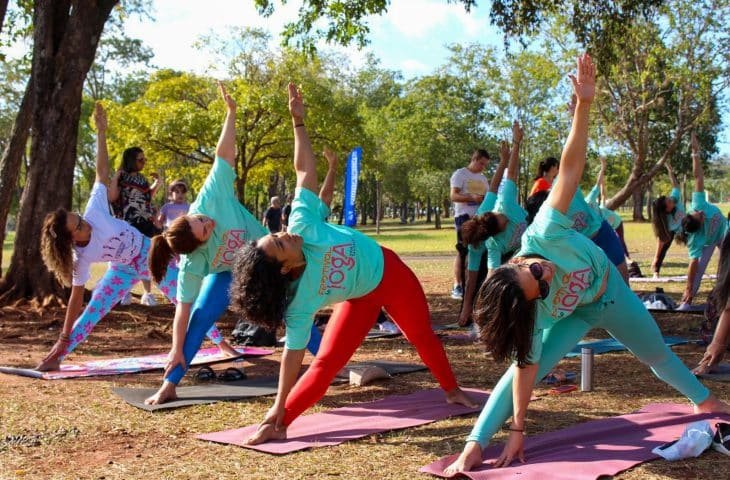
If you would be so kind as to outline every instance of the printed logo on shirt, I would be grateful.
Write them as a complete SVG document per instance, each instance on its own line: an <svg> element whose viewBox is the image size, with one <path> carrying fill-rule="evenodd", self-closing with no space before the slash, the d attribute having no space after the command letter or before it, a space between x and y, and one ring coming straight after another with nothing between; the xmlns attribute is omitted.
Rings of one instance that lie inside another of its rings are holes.
<svg viewBox="0 0 730 480"><path fill-rule="evenodd" d="M574 213L573 218L573 229L579 232L585 229L588 225L585 212L581 212Z"/></svg>
<svg viewBox="0 0 730 480"><path fill-rule="evenodd" d="M573 312L577 306L580 299L580 294L586 290L590 285L593 279L593 275L590 267L565 274L561 281L562 285L555 295L553 300L552 317L563 317Z"/></svg>
<svg viewBox="0 0 730 480"><path fill-rule="evenodd" d="M347 277L347 272L351 271L355 266L355 243L348 243L333 246L324 254L322 270L320 282L319 295L329 294L332 289L344 289L344 283Z"/></svg>
<svg viewBox="0 0 730 480"><path fill-rule="evenodd" d="M725 219L720 215L716 214L711 217L709 224L709 227L706 239L710 240L714 238L720 227L721 222Z"/></svg>
<svg viewBox="0 0 730 480"><path fill-rule="evenodd" d="M138 252L134 252L134 236L130 230L123 230L120 235L109 238L102 247L101 261L115 261L121 263L127 263L133 259L133 256Z"/></svg>
<svg viewBox="0 0 730 480"><path fill-rule="evenodd" d="M213 267L217 268L223 266L232 266L234 255L237 250L244 246L246 239L246 230L240 229L233 229L225 232L222 239L222 243L217 252L212 262Z"/></svg>

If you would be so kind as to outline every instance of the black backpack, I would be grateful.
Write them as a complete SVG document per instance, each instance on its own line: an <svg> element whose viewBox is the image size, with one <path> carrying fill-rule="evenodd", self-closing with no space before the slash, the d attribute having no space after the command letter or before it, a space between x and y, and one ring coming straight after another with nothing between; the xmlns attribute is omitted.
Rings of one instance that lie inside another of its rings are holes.
<svg viewBox="0 0 730 480"><path fill-rule="evenodd" d="M249 324L244 319L240 319L231 333L231 335L234 345L249 346L257 346L261 347L268 346L276 346L276 337L275 332L266 329L260 326Z"/></svg>

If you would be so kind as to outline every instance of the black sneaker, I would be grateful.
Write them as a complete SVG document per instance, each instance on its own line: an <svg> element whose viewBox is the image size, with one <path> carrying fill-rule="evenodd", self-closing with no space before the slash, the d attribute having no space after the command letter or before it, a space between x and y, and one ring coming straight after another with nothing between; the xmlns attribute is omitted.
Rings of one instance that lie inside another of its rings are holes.
<svg viewBox="0 0 730 480"><path fill-rule="evenodd" d="M716 423L716 432L712 440L712 447L717 451L726 455L730 456L730 423Z"/></svg>

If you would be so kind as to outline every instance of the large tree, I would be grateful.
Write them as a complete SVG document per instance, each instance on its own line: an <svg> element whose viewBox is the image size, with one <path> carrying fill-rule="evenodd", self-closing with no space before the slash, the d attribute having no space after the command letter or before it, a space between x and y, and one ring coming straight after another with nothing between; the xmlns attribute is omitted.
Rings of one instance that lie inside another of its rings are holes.
<svg viewBox="0 0 730 480"><path fill-rule="evenodd" d="M38 241L44 215L60 206L71 207L71 189L76 158L76 142L83 84L94 58L99 38L117 0L37 0L33 7L33 57L31 74L26 91L27 107L19 112L19 117L29 114L31 135L30 165L20 207L15 247L9 268L0 286L0 299L6 301L22 298L33 298L46 302L55 300L62 288L47 271L38 253ZM27 135L27 129L17 120L18 131L15 136Z"/></svg>

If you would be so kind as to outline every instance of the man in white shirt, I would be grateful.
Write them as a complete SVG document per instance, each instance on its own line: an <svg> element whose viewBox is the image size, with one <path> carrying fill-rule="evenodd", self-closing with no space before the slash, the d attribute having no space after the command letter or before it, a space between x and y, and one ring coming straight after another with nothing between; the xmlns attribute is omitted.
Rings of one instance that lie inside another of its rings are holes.
<svg viewBox="0 0 730 480"><path fill-rule="evenodd" d="M489 187L488 180L483 173L490 159L488 152L482 149L475 150L467 167L458 169L452 174L450 182L450 198L454 205L454 218L457 235L457 254L454 264L454 284L451 294L453 299L463 299L464 269L465 259L468 251L467 246L462 243L461 234L461 227L465 221L472 217L483 200Z"/></svg>

